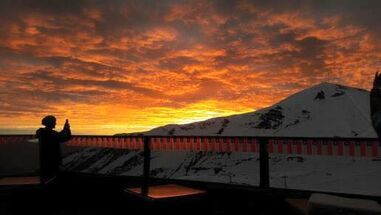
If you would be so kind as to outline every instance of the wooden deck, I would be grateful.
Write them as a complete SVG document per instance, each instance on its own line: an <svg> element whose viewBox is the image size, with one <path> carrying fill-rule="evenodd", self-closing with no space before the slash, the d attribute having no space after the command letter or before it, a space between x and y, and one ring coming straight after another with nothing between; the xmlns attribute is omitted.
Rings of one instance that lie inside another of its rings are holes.
<svg viewBox="0 0 381 215"><path fill-rule="evenodd" d="M233 214L237 215L244 214L285 214L296 215L295 211L280 197L256 192L254 193L242 190L225 190L210 188L205 192L204 187L194 186L187 186L176 184L159 184L151 186L148 193L149 198L154 199L165 199L165 201L155 201L155 204L146 204L147 201L142 201L134 195L126 195L126 189L139 194L141 191L139 187L139 183L133 179L129 180L125 178L113 177L70 175L63 175L50 184L45 186L35 185L39 181L37 177L9 178L3 178L1 187L5 187L14 186L4 195L0 195L0 215L34 214L57 215L89 215L132 214L136 215L143 214L163 213L167 215L174 214L194 215L199 213L208 214ZM193 201L177 201L187 196L191 196ZM34 187L34 189L25 189L25 187ZM131 189L127 187L135 187Z"/></svg>
<svg viewBox="0 0 381 215"><path fill-rule="evenodd" d="M40 183L40 177L36 176L31 176L19 177L16 176L12 177L6 177L0 178L0 186L11 186L28 185L39 185Z"/></svg>
<svg viewBox="0 0 381 215"><path fill-rule="evenodd" d="M125 213L130 214L148 214L163 213L167 215L174 214L194 215L200 213L214 215L233 214L237 215L250 214L258 214L262 215L273 214L292 215L307 214L308 210L307 205L308 199L311 193L305 192L274 190L212 183L172 180L151 180L146 195L143 195L141 186L142 178L138 177L92 175L88 174L63 173L50 183L41 186L38 176L4 177L0 179L0 215L33 214L58 215L88 215L105 215Z"/></svg>
<svg viewBox="0 0 381 215"><path fill-rule="evenodd" d="M206 195L206 190L196 189L176 184L165 184L163 185L149 186L147 195L144 195L141 188L142 187L128 188L124 191L137 195L144 196L153 200L160 199L181 198L185 198L193 196L197 196Z"/></svg>

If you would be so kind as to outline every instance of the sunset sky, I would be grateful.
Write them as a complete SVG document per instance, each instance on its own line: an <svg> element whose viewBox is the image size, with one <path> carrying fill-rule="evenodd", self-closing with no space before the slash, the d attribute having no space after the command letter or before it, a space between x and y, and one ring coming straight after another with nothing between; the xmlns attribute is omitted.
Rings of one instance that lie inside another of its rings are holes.
<svg viewBox="0 0 381 215"><path fill-rule="evenodd" d="M381 68L381 1L352 0L286 1L179 1L134 1L116 0L112 1L52 0L32 1L0 0L0 133L33 133L40 125L41 118L48 114L57 115L59 130L65 119L69 117L74 134L109 134L140 131L171 123L186 123L214 117L253 111L270 105L296 92L324 81L362 88L369 90L374 73Z"/></svg>

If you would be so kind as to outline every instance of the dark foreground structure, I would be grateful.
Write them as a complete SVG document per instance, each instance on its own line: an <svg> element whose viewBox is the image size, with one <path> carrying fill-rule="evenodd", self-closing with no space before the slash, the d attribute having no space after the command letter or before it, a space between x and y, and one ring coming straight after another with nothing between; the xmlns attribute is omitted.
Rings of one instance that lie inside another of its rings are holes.
<svg viewBox="0 0 381 215"><path fill-rule="evenodd" d="M120 150L131 150L140 151L143 156L143 167L141 176L102 175L60 171L58 175L46 181L41 181L37 175L1 176L0 181L0 215L29 214L57 214L61 215L72 214L143 214L238 214L307 214L307 210L316 207L321 212L309 214L368 214L381 214L380 204L381 200L379 196L363 196L340 193L325 193L334 195L339 197L316 198L313 206L310 201L313 194L320 191L309 191L275 188L269 184L269 155L273 153L286 153L322 156L357 156L361 158L367 157L377 159L381 153L379 139L350 138L352 139L335 138L259 137L195 137L151 136L74 136L67 145L78 148L89 147L113 148ZM256 153L259 157L259 172L260 180L258 186L217 183L204 181L194 181L174 179L154 178L150 176L151 151L174 151L237 152ZM1 144L16 145L34 138L29 135L6 135L0 137ZM352 208L354 204L362 207ZM339 199L343 197L352 199ZM341 204L331 204L336 202Z"/></svg>
<svg viewBox="0 0 381 215"><path fill-rule="evenodd" d="M14 185L14 182L8 181L11 185L7 186L3 183L0 192L0 214L4 215L23 214L85 214L106 214L196 214L302 214L300 211L285 201L285 199L280 195L264 191L257 191L244 189L240 189L214 184L190 184L185 182L181 185L178 181L176 185L165 183L162 181L153 182L152 186L160 186L160 184L164 184L163 190L155 193L160 195L149 197L143 197L135 193L129 191L128 187L139 187L141 181L132 178L100 176L68 173L62 173L57 179L45 185L33 184L33 178L24 178L25 185ZM173 194L177 187L187 187L186 191L191 193L183 193L177 196ZM303 204L303 200L299 197L299 202Z"/></svg>

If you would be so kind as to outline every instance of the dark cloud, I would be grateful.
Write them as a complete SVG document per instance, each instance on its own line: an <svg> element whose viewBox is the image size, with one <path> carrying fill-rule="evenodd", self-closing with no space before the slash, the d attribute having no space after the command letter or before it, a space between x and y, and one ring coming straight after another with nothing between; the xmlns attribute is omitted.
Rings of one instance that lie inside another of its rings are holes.
<svg viewBox="0 0 381 215"><path fill-rule="evenodd" d="M55 14L59 14L72 13L76 14L82 11L83 8L88 5L89 1L77 0L68 0L64 1L56 0L43 0L33 1L11 0L1 0L0 5L3 11L14 11L41 12Z"/></svg>
<svg viewBox="0 0 381 215"><path fill-rule="evenodd" d="M60 57L43 57L37 58L40 60L68 74L71 71L75 71L76 74L80 74L85 75L89 77L106 78L120 78L123 76L118 72L121 68L94 62L90 62L84 61L71 57Z"/></svg>
<svg viewBox="0 0 381 215"><path fill-rule="evenodd" d="M340 17L340 25L357 25L366 28L371 32L376 32L381 33L380 28L377 27L381 19L381 13L379 13L381 6L381 2L376 0L366 0L362 1L352 0L311 0L303 1L299 0L285 1L278 1L274 0L266 1L258 1L254 0L252 1L248 1L261 10L268 10L275 14L280 13L286 13L295 12L306 17L312 17L318 22L327 17L335 16Z"/></svg>
<svg viewBox="0 0 381 215"><path fill-rule="evenodd" d="M239 95L236 94L227 87L224 83L220 81L215 79L206 78L202 78L200 79L193 80L193 82L197 90L191 93L184 94L179 96L175 96L171 97L172 101L177 102L181 104L191 104L210 99L232 100L236 99Z"/></svg>
<svg viewBox="0 0 381 215"><path fill-rule="evenodd" d="M294 51L288 51L282 52L278 54L280 60L276 63L285 67L299 66L301 73L305 72L306 77L313 76L313 74L318 72L322 73L325 69L324 56L323 52L328 41L321 40L317 38L313 37L308 37L301 40L295 40L291 42L298 48Z"/></svg>
<svg viewBox="0 0 381 215"><path fill-rule="evenodd" d="M237 6L238 6L240 1L221 0L215 0L214 2L213 0L213 5L216 11L219 13L226 15L233 14L231 13L235 12Z"/></svg>
<svg viewBox="0 0 381 215"><path fill-rule="evenodd" d="M110 90L130 90L136 93L141 94L148 96L160 96L160 93L152 90L137 86L133 84L126 82L114 80L87 80L70 78L66 78L63 76L57 76L45 71L37 71L29 74L24 74L24 78L27 80L37 80L43 83L47 87L51 86L58 89L62 88L66 88L71 86L90 87L95 87L98 89L102 89L104 93ZM83 91L88 95L96 95L97 92L103 92L101 91ZM83 96L83 92L79 92L76 96ZM60 97L60 94L54 97ZM52 92L53 98L54 96L54 92ZM67 93L66 95L72 95Z"/></svg>
<svg viewBox="0 0 381 215"><path fill-rule="evenodd" d="M181 56L177 57L167 58L159 61L159 67L162 69L169 70L180 71L182 70L184 66L191 65L196 65L200 63L198 60L191 57Z"/></svg>

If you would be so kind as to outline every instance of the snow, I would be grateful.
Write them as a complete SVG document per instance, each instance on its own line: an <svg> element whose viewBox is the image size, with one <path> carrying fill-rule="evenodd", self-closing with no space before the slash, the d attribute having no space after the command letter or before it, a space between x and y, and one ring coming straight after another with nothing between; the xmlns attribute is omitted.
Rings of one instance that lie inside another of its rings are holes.
<svg viewBox="0 0 381 215"><path fill-rule="evenodd" d="M335 157L325 156L303 156L304 160L303 162L293 161L287 161L286 155L282 156L273 157L270 163L270 170L271 186L279 188L289 188L303 190L320 191L369 195L381 196L381 176L380 172L381 168L381 162L366 158Z"/></svg>
<svg viewBox="0 0 381 215"><path fill-rule="evenodd" d="M237 115L210 119L205 121L192 123L183 125L169 125L157 128L147 132L145 134L160 135L205 135L238 136L285 136L308 137L376 137L376 134L372 127L370 117L369 96L369 92L364 90L327 83L323 83L299 92L272 106L253 112ZM324 92L324 99L315 99L319 92Z"/></svg>
<svg viewBox="0 0 381 215"><path fill-rule="evenodd" d="M370 200L347 198L330 195L324 194L315 194L317 193L311 195L308 204L310 213L313 214L381 214L381 207L376 201Z"/></svg>
<svg viewBox="0 0 381 215"><path fill-rule="evenodd" d="M381 196L381 161L372 160L371 158L362 158L319 156L302 156L303 160L289 159L301 155L272 155L269 162L270 174L270 186L276 188L286 188L303 190L348 193L364 195L368 195ZM244 153L188 152L153 152L151 163L151 176L155 178L164 178L214 182L258 186L259 184L259 155L254 153ZM138 176L142 175L143 163L131 166L126 160L135 160L131 157L142 156L138 153L133 151L122 157L118 158L94 172L94 164L76 171L89 172L103 174L117 174L129 176ZM104 154L104 159L100 150L92 156L102 157L98 161L103 161L111 156L109 152ZM123 171L114 171L121 168L122 170L124 165L132 167ZM65 160L65 164L72 163L70 158Z"/></svg>
<svg viewBox="0 0 381 215"><path fill-rule="evenodd" d="M211 119L205 121L182 125L167 125L144 133L154 135L190 135L200 136L204 135L213 136L271 136L314 137L366 137L375 138L376 134L371 124L369 102L369 92L363 90L327 83L322 83L293 95L274 105L254 112L231 116ZM358 157L334 156L280 155L270 154L270 187L284 188L381 196L381 161ZM152 177L252 185L259 186L259 154L252 153L183 152L174 152L152 151L151 172ZM131 176L142 175L143 159L141 151L125 151L106 149L93 149L89 148L73 154L64 159L64 168L73 171L118 175L127 175ZM294 156L299 156L299 159L290 159Z"/></svg>

